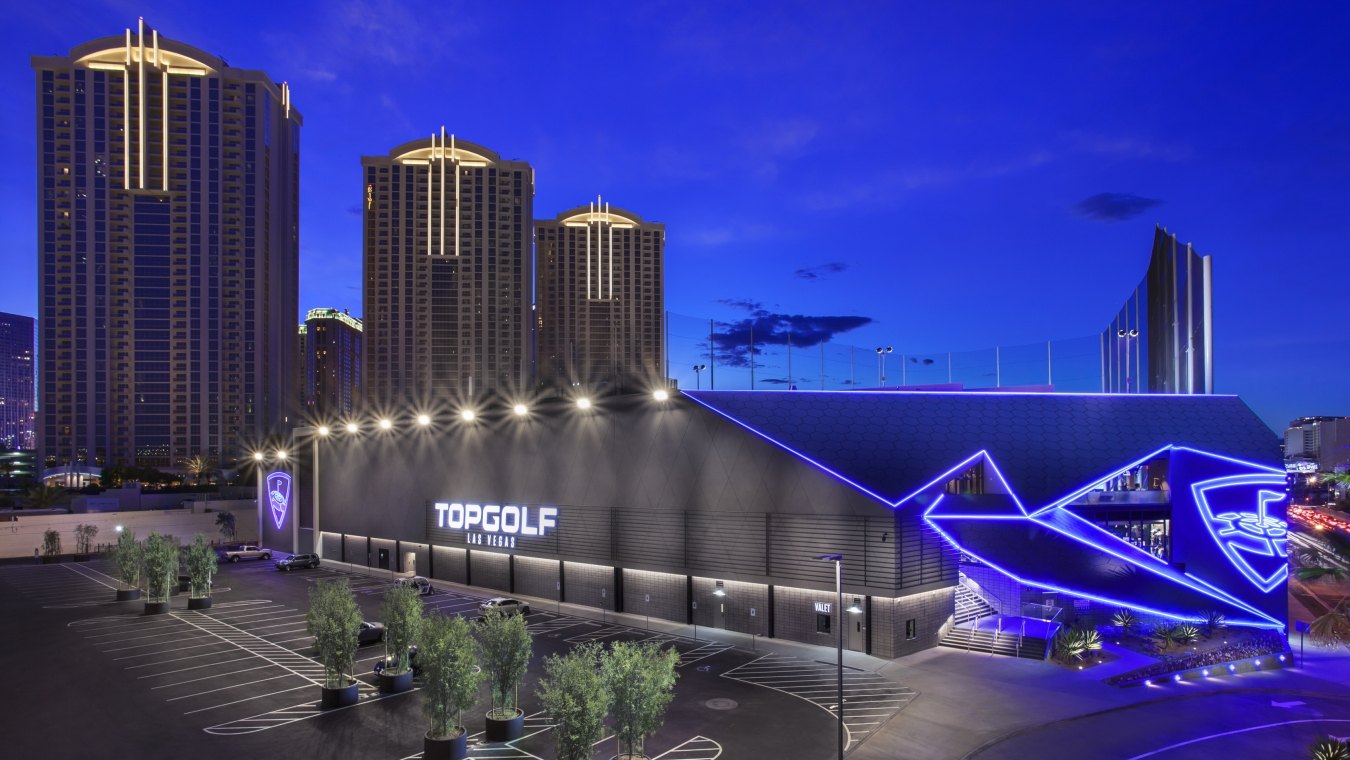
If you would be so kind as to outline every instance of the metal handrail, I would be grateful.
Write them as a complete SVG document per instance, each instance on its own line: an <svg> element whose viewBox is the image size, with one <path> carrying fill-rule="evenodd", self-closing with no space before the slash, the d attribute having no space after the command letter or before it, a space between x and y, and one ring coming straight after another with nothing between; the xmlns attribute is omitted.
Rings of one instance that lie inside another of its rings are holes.
<svg viewBox="0 0 1350 760"><path fill-rule="evenodd" d="M973 586L964 572L958 575L958 584L966 588L966 589L989 604L989 600L984 597L990 597L998 603L989 605L995 607L1000 613L1008 607L1004 600L996 594L980 586Z"/></svg>

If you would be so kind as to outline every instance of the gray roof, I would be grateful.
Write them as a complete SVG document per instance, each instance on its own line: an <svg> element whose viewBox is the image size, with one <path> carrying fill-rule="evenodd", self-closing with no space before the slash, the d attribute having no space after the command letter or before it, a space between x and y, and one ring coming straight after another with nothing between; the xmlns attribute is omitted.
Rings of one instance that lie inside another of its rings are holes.
<svg viewBox="0 0 1350 760"><path fill-rule="evenodd" d="M907 497L978 451L985 450L1028 510L1042 506L1157 450L1170 445L1182 445L1271 466L1279 466L1279 439L1237 396L950 392L772 391L685 391L686 396L893 503Z"/></svg>

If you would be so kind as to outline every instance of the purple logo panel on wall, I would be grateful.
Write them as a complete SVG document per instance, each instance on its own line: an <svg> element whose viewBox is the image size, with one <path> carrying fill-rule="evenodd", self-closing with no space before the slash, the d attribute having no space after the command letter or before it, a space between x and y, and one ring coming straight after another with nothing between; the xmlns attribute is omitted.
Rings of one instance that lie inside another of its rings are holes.
<svg viewBox="0 0 1350 760"><path fill-rule="evenodd" d="M267 504L275 526L280 531L290 510L292 495L292 478L289 473L282 471L275 471L267 475L266 480Z"/></svg>

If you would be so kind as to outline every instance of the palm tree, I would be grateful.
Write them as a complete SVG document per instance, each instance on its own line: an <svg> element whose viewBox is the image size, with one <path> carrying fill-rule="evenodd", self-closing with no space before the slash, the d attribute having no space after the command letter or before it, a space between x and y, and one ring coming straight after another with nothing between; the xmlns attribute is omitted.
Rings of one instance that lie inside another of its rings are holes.
<svg viewBox="0 0 1350 760"><path fill-rule="evenodd" d="M1313 620L1309 625L1308 636L1316 645L1326 647L1334 647L1343 644L1350 646L1350 614L1347 614L1347 605L1350 605L1350 599L1346 599L1329 611Z"/></svg>
<svg viewBox="0 0 1350 760"><path fill-rule="evenodd" d="M195 455L181 461L180 464L190 473L194 476L195 481L195 485L200 486L202 477L214 471L214 468L209 460L203 455Z"/></svg>

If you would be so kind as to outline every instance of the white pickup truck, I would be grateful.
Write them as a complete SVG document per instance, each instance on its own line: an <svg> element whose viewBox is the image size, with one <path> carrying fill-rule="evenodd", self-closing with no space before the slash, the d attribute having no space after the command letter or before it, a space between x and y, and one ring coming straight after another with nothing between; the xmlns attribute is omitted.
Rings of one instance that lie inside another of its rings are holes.
<svg viewBox="0 0 1350 760"><path fill-rule="evenodd" d="M271 557L271 551L256 546L248 545L244 545L239 547L223 549L220 553L221 559L231 562L237 562L243 559L252 559L269 560Z"/></svg>

